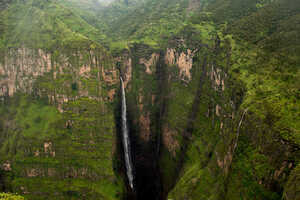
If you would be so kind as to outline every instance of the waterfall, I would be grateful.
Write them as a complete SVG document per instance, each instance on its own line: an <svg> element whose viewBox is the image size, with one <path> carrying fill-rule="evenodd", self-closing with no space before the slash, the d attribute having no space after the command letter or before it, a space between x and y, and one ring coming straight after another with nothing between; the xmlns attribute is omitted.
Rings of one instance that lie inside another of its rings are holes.
<svg viewBox="0 0 300 200"><path fill-rule="evenodd" d="M122 106L122 114L121 112L122 118L122 135L124 152L125 156L125 160L127 175L130 186L133 190L133 169L131 156L130 145L130 141L128 133L127 121L127 117L126 98L125 94L124 83L122 77L120 77L121 82Z"/></svg>

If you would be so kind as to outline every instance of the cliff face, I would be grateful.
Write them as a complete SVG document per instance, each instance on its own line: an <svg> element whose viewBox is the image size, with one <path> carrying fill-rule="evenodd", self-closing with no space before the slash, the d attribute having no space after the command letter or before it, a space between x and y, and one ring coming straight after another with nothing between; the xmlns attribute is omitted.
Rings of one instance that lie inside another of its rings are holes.
<svg viewBox="0 0 300 200"><path fill-rule="evenodd" d="M57 52L46 52L40 49L19 48L7 50L3 61L0 66L1 80L1 116L0 120L1 134L1 163L6 190L11 190L32 198L50 198L54 199L69 198L80 198L89 199L93 198L116 199L122 194L122 184L113 171L113 155L115 147L115 120L112 107L118 87L118 72L112 63L113 59L104 51L100 49L86 50L72 50Z"/></svg>
<svg viewBox="0 0 300 200"><path fill-rule="evenodd" d="M30 199L159 199L194 200L203 199L279 199L298 200L300 144L299 133L299 47L297 23L299 6L295 0L273 1L208 1L182 0L140 1L137 5L129 2L128 7L117 1L99 15L108 21L100 22L98 14L88 10L95 2L67 1L30 1L15 2L0 15L0 38L0 146L1 188L6 191L17 192ZM121 141L119 136L120 122L119 75L123 78L125 86L132 153L135 169L135 195L127 188ZM99 45L105 39L105 48ZM111 28L104 27L111 22ZM84 5L89 8L79 8Z"/></svg>
<svg viewBox="0 0 300 200"><path fill-rule="evenodd" d="M129 94L134 93L133 98L128 101L133 106L129 110L132 114L134 127L139 127L136 131L137 139L145 151L147 145L150 146L149 154L155 158L159 169L161 180L156 180L160 182L162 198L167 194L179 177L178 174L186 162L187 156L191 159L198 160L189 154L190 149L198 148L193 141L197 141L198 145L208 145L203 150L201 157L206 159L201 160L205 169L208 161L213 158L216 168L221 172L228 173L228 169L232 160L233 147L225 146L218 150L215 146L219 141L216 136L229 134L225 130L233 125L230 121L234 120L237 110L238 99L242 97L236 94L233 100L227 95L235 89L226 86L230 81L230 77L226 74L227 66L217 64L218 52L220 47L216 46L211 49L204 47L199 47L192 46L183 50L181 49L187 45L181 40L175 40L175 44L171 45L162 52L156 52L144 46L136 46L132 48L133 54L137 61L134 66L132 80L128 83L130 87ZM229 135L227 139L221 142L223 146L225 143L231 143L234 137ZM136 164L143 163L143 159L137 155ZM225 58L221 63L227 63ZM202 137L207 141L200 141ZM142 153L141 157L147 155ZM150 68L152 73L148 73ZM205 158L208 154L210 158ZM151 168L148 173L152 172ZM155 58L156 62L152 62Z"/></svg>
<svg viewBox="0 0 300 200"><path fill-rule="evenodd" d="M165 49L158 50L146 45L135 44L128 50L113 58L102 49L76 50L62 50L60 54L39 49L20 48L7 51L0 66L1 82L1 158L5 188L22 194L30 198L42 197L46 195L55 198L101 198L118 199L123 193L123 182L117 175L121 170L120 149L115 144L115 137L117 122L115 112L119 82L118 66L126 86L131 137L133 145L133 154L136 171L137 199L146 197L157 199L171 198L176 199L220 198L224 196L229 199L236 198L242 193L244 197L251 198L253 194L240 186L242 177L257 191L256 195L265 197L272 194L277 199L277 191L283 191L286 199L293 199L296 194L292 188L296 187L297 171L295 160L298 150L297 145L281 139L247 107L242 106L246 86L232 76L230 63L234 62L227 38L218 38L209 45L190 45L188 39L172 39ZM255 168L255 173L249 175L248 170ZM263 135L257 135L262 129ZM113 166L117 167L116 174ZM286 182L286 187L281 186Z"/></svg>
<svg viewBox="0 0 300 200"><path fill-rule="evenodd" d="M133 154L136 171L137 198L148 198L161 199L167 198L183 199L188 196L192 199L203 198L219 198L224 195L228 198L235 198L238 193L251 196L246 190L237 190L241 183L238 177L243 176L257 191L261 190L263 196L268 194L277 195L271 191L284 191L289 199L293 194L294 180L297 175L296 168L289 178L287 174L295 167L294 158L297 154L297 147L285 141L281 140L259 121L254 113L246 107L240 107L244 99L245 85L234 79L230 73L232 59L226 39L217 39L209 45L191 45L187 47L188 40L173 39L165 49L159 51L146 45L135 44L129 50L114 58L101 49L87 50L68 50L59 55L38 50L24 48L8 50L1 65L2 115L1 119L2 155L2 166L6 188L34 198L37 194L48 195L48 187L52 185L53 198L66 198L70 196L77 198L118 198L122 193L122 182L113 171L113 158L117 158L115 164L118 173L122 170L120 157L121 153L115 145L116 119L114 111L119 83L119 73L115 66L119 66L120 72L124 79L127 92L128 111L133 147ZM249 177L247 171L258 166L256 173L265 170L264 174L254 174ZM289 181L286 189L281 188L280 183ZM261 137L256 135L261 129L267 132ZM106 194L107 183L113 190ZM95 190L88 182L92 182L100 190ZM269 143L259 142L269 140Z"/></svg>
<svg viewBox="0 0 300 200"><path fill-rule="evenodd" d="M143 194L148 192L151 197L151 191L158 195L163 199L167 196L171 199L238 199L241 195L247 199L257 198L278 199L283 195L292 196L291 188L296 186L289 183L292 178L295 182L297 161L299 154L298 145L291 140L285 140L273 126L276 120L271 123L268 118L262 119L248 102L251 90L242 80L237 79L233 71L237 61L235 45L231 37L221 35L208 43L191 43L188 38L171 40L165 49L157 50L145 45L133 45L125 56L128 64L121 66L124 76L128 77L127 82L129 112L135 148L134 152L137 171L137 182L141 184ZM145 181L155 183L149 191L145 190ZM154 173L159 169L159 174Z"/></svg>
<svg viewBox="0 0 300 200"><path fill-rule="evenodd" d="M100 49L60 51L63 53L59 55L59 51L45 53L42 49L19 48L21 49L11 49L6 52L0 66L1 85L0 94L1 98L9 97L13 97L15 93L20 92L30 94L42 95L42 93L48 95L50 101L60 103L67 102L69 98L89 97L94 99L101 98L101 91L109 94L103 101L114 101L115 88L118 81L118 72L112 63L113 59L104 51ZM100 85L102 81L108 88L107 90L103 90ZM89 87L93 78L96 83L94 83L93 87ZM39 77L47 77L47 81L40 80ZM42 86L37 83L45 83ZM63 100L59 98L65 98Z"/></svg>
<svg viewBox="0 0 300 200"><path fill-rule="evenodd" d="M37 53L32 50L24 48L21 48L16 50L11 50L7 52L4 57L3 63L1 63L0 67L1 81L1 85L0 94L2 98L5 96L12 96L19 90L25 93L31 93L33 88L33 83L37 77L45 74L50 72L52 68L50 54L47 54L41 50L37 50Z"/></svg>

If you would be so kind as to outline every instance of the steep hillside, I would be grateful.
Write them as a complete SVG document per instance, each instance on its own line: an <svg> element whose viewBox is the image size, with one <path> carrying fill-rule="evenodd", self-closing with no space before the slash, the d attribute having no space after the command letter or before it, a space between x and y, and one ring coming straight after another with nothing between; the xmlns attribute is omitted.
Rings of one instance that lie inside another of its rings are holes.
<svg viewBox="0 0 300 200"><path fill-rule="evenodd" d="M246 6L235 4L230 4L225 9L229 9L228 15L221 18L234 22L227 26L219 25L223 34L227 34L224 39L230 44L229 52L230 60L229 74L235 79L239 80L243 83L245 92L240 110L240 115L235 126L228 130L231 135L236 134L235 138L222 152L229 152L212 164L226 169L223 183L214 177L219 173L207 173L199 171L200 167L196 167L196 164L186 168L186 171L171 194L174 199L182 199L186 197L201 198L221 198L217 193L228 199L279 199L297 199L297 180L292 187L286 183L290 179L296 180L298 176L291 170L299 164L299 86L299 50L297 38L300 34L295 21L300 11L297 1L279 1L275 3L259 6L246 12L237 13ZM216 23L220 24L219 15L225 12L218 12L212 6L206 9L216 12L210 19ZM191 154L190 160L198 156ZM192 22L197 22L197 16ZM236 10L231 6L237 6ZM207 193L212 190L211 195ZM207 168L211 170L212 166Z"/></svg>
<svg viewBox="0 0 300 200"><path fill-rule="evenodd" d="M97 29L91 26L71 11L50 1L21 1L10 4L8 8L1 13L5 20L6 27L2 36L2 53L0 65L0 77L1 115L0 120L2 181L4 190L23 194L28 199L117 199L122 195L123 184L114 171L114 154L116 147L116 131L113 102L118 85L118 72L113 64L113 59L110 55L99 43L104 38Z"/></svg>
<svg viewBox="0 0 300 200"><path fill-rule="evenodd" d="M41 1L34 0L16 1L2 3L0 9L0 138L1 186L4 191L20 193L29 199L152 199L196 200L200 199L223 200L248 199L299 200L300 120L300 40L300 3L296 0L134 0L124 1L64 0ZM134 170L134 190L130 187L126 176L120 114L119 75L125 81L127 114Z"/></svg>
<svg viewBox="0 0 300 200"><path fill-rule="evenodd" d="M71 11L57 3L49 1L25 1L27 2L14 3L9 6L9 8L3 11L3 15L6 19L5 21L6 25L5 38L5 43L6 47L17 47L24 45L34 48L46 48L48 49L55 48L60 45L65 46L69 45L75 48L81 43L85 43L89 41L100 42L104 40L105 36L95 28L91 26Z"/></svg>
<svg viewBox="0 0 300 200"><path fill-rule="evenodd" d="M297 1L250 1L246 2L236 1L216 1L195 8L203 11L199 13L195 12L186 17L188 1L175 3L180 9L176 10L169 1L161 1L156 4L151 1L158 8L149 9L149 13L138 10L121 19L118 27L127 24L120 32L127 30L134 31L126 37L141 43L145 42L154 49L141 45L129 46L133 66L130 71L132 82L128 90L133 92L132 97L133 121L140 121L132 126L139 127L134 131L150 144L159 155L160 181L163 195L175 185L168 198L176 199L223 199L236 199L241 196L246 199L294 199L297 192L292 193L291 198L286 192L291 193L291 185L286 184L289 179L296 180L298 176L292 171L299 163L299 80L299 60L298 45L299 31L296 20L300 10ZM160 21L164 19L164 8L171 20L179 20L174 32L165 26L159 31L161 38L157 37L155 31L147 35L147 30L154 30L154 26L147 25L147 15L151 24L155 24L155 15ZM208 83L209 79L197 74L206 59L204 72L211 75L210 80L216 83ZM204 86L193 90L192 81L210 85L212 88ZM179 71L173 72L163 66L166 65L177 65ZM184 17L171 17L172 11ZM173 73L177 74L179 81L176 85L176 78L172 78ZM139 12L145 13L140 17L132 17ZM152 3L146 2L146 8L151 8ZM148 38L159 42L158 44L149 42ZM220 91L216 90L214 84L220 87ZM299 183L294 182L292 189ZM169 33L176 37L167 37ZM139 108L133 105L142 104ZM168 31L164 36L163 31ZM140 146L145 146L143 141ZM119 30L116 25L115 30Z"/></svg>

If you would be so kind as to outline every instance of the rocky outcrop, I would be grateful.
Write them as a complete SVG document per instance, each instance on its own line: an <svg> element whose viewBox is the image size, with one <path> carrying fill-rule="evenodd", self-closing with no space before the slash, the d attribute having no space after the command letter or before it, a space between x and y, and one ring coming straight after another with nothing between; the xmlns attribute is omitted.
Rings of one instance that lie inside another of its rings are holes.
<svg viewBox="0 0 300 200"><path fill-rule="evenodd" d="M163 129L163 144L173 156L174 157L176 157L176 151L178 151L180 147L178 140L177 141L176 136L179 134L174 130L170 130L170 129L166 124L165 127Z"/></svg>
<svg viewBox="0 0 300 200"><path fill-rule="evenodd" d="M179 75L181 79L181 80L189 82L192 78L191 71L193 64L193 58L195 54L196 53L189 49L187 49L187 52L177 52L176 49L170 48L169 48L166 50L165 59L166 64L171 65L169 66L176 65L179 69Z"/></svg>
<svg viewBox="0 0 300 200"><path fill-rule="evenodd" d="M214 67L214 65L212 65L210 73L210 79L213 81L212 84L213 87L216 91L220 89L223 91L225 90L225 80L227 76L227 74L223 72L220 68Z"/></svg>
<svg viewBox="0 0 300 200"><path fill-rule="evenodd" d="M53 66L51 62L51 54L47 53L42 50L33 50L25 48L18 49L12 49L8 51L5 55L4 59L4 63L0 63L0 96L13 96L16 91L22 91L25 93L31 93L33 88L33 83L36 78L43 75L48 72L52 70ZM62 72L62 67L58 70Z"/></svg>
<svg viewBox="0 0 300 200"><path fill-rule="evenodd" d="M116 63L118 63L120 68L119 69L121 73L124 83L124 87L127 88L128 83L131 81L132 77L133 65L132 61L132 57L131 57L129 52L127 51L126 50L123 54L115 58Z"/></svg>
<svg viewBox="0 0 300 200"><path fill-rule="evenodd" d="M151 75L152 74L156 71L154 71L155 69L155 65L156 65L159 58L159 54L155 53L154 53L150 56L152 57L148 60L144 58L140 58L139 63L139 64L143 64L146 68L146 72L145 70L146 73Z"/></svg>
<svg viewBox="0 0 300 200"><path fill-rule="evenodd" d="M97 99L100 91L101 91L101 80L104 84L112 86L118 82L118 72L114 65L107 62L110 58L103 51L102 55L95 51L90 50L73 52L55 56L51 53L45 51L41 49L29 49L24 47L17 49L11 49L5 53L4 60L0 65L0 98L7 96L11 97L17 92L29 94L35 92L40 95L43 95L45 88L34 92L33 90L40 87L35 87L36 80L40 77L47 76L48 85L48 89L57 82L62 82L64 88L56 88L49 90L46 92L50 102L56 103L61 111L62 107L62 104L80 97L87 97ZM85 80L91 79L92 78L96 78L98 82L94 89L98 91L98 93L92 92L87 87ZM111 90L108 95L108 97L111 101L114 97L115 92ZM98 70L98 74L93 74L92 70ZM75 95L70 95L72 90L77 92Z"/></svg>
<svg viewBox="0 0 300 200"><path fill-rule="evenodd" d="M125 89L132 78L132 60L133 59L129 58L125 61L124 65L125 64L124 80L124 81Z"/></svg>

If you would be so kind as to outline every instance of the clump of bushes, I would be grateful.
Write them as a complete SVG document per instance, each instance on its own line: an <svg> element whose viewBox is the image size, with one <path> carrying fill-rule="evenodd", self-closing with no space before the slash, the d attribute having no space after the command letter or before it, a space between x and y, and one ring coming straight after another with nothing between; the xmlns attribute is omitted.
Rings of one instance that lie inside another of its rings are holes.
<svg viewBox="0 0 300 200"><path fill-rule="evenodd" d="M21 196L15 194L5 193L0 193L0 200L25 200L25 198Z"/></svg>

